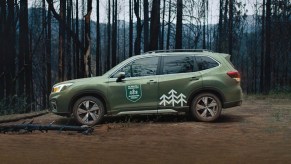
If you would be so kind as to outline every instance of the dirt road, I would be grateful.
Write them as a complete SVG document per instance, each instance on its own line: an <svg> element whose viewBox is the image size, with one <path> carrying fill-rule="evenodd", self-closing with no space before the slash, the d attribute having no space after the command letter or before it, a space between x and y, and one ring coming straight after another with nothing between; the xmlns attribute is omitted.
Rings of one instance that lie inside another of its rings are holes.
<svg viewBox="0 0 291 164"><path fill-rule="evenodd" d="M158 116L119 117L107 118L102 125L96 126L92 135L87 136L73 132L60 132L50 131L47 133L36 132L25 134L10 133L8 134L0 134L0 157L1 163L290 163L291 159L291 99L275 99L255 100L247 99L241 107L223 110L221 119L215 123L206 123L191 121L187 120L184 116L174 116L170 115ZM72 119L68 119L51 114L47 114L33 119L35 123L47 124L55 120L55 124L76 124Z"/></svg>

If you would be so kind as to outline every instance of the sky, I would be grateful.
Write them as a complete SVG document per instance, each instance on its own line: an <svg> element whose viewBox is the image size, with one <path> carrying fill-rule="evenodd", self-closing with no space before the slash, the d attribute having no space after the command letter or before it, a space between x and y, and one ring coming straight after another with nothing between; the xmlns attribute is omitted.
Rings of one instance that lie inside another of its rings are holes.
<svg viewBox="0 0 291 164"><path fill-rule="evenodd" d="M209 0L209 13L208 21L210 24L214 24L218 22L219 12L219 0ZM128 14L129 6L129 0L118 0L118 7L119 5L118 12L118 19L120 20L124 20L124 19L128 21L129 17L129 12ZM106 11L108 0L100 0L100 22L107 22L107 16ZM254 12L254 4L258 1L263 1L261 0L237 0L246 4L246 9L248 10L247 15L252 15ZM37 7L41 7L41 1L39 0L28 0L29 6L30 7L36 6ZM93 6L91 17L92 20L96 21L96 0L93 0L92 8ZM82 9L82 8L80 4L79 5L79 10L80 14L79 16L81 19L82 15L81 13ZM56 10L58 8L58 4L56 1L55 6ZM175 3L175 0L172 0L172 3ZM83 2L81 1L83 0L79 0L79 3ZM167 2L169 0L166 0L166 4ZM135 22L135 18L134 16L134 20ZM72 1L75 2L75 0ZM148 1L151 2L151 0Z"/></svg>

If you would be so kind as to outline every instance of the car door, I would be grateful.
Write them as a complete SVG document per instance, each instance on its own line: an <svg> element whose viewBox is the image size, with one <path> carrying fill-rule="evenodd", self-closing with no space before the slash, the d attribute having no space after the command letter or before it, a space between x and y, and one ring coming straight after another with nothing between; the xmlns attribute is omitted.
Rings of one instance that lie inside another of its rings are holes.
<svg viewBox="0 0 291 164"><path fill-rule="evenodd" d="M125 72L125 78L120 82L116 82L116 77L115 79L113 74L113 76L109 78L108 85L108 97L111 110L114 114L118 114L151 113L157 113L157 104L158 84L157 82L158 80L156 75L158 67L159 57L146 57L144 58L140 58L133 61L127 64L118 71L117 72Z"/></svg>
<svg viewBox="0 0 291 164"><path fill-rule="evenodd" d="M202 77L199 71L195 62L194 63L195 57L188 55L181 55L177 56L162 56L162 64L159 79L158 104L158 112L161 113L165 109L180 108L181 110L188 109L187 103L188 99L192 92L202 87Z"/></svg>

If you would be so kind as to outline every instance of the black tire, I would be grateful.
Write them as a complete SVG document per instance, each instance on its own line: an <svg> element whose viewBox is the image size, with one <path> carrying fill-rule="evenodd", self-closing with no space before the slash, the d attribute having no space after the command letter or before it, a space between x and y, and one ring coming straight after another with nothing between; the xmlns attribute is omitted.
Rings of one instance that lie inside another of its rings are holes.
<svg viewBox="0 0 291 164"><path fill-rule="evenodd" d="M191 114L196 120L206 122L211 122L217 120L221 114L222 106L220 99L215 95L211 93L202 93L200 94L194 98L191 104L190 111Z"/></svg>
<svg viewBox="0 0 291 164"><path fill-rule="evenodd" d="M105 112L104 106L102 102L98 98L91 96L84 96L86 97L82 97L76 101L73 107L73 112L74 116L78 123L79 123L83 125L87 125L91 126L97 124L101 122L104 116Z"/></svg>

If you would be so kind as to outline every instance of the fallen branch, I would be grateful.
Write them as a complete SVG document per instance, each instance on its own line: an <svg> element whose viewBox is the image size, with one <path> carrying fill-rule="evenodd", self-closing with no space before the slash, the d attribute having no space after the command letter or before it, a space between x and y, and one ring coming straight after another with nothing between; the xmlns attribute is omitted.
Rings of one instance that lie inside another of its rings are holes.
<svg viewBox="0 0 291 164"><path fill-rule="evenodd" d="M35 131L48 132L48 130L64 131L75 131L81 133L85 135L88 135L92 133L94 129L92 127L86 126L75 126L57 125L51 125L53 124L45 125L35 124L27 123L29 124L24 124L8 125L4 125L0 126L0 133L15 132L31 132Z"/></svg>

